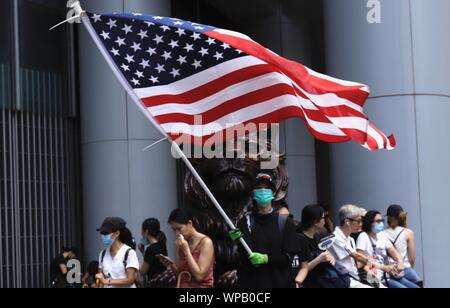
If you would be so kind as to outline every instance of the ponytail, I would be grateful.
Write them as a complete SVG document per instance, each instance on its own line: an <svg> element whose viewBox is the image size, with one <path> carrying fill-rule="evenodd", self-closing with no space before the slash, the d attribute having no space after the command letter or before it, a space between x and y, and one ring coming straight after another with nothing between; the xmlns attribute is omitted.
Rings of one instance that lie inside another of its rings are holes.
<svg viewBox="0 0 450 308"><path fill-rule="evenodd" d="M136 250L136 242L131 232L128 228L125 227L125 228L118 230L120 231L119 238L118 238L120 242L128 246L134 250Z"/></svg>
<svg viewBox="0 0 450 308"><path fill-rule="evenodd" d="M403 227L404 228L408 228L407 219L407 214L405 212L401 212L398 218L398 222L399 226Z"/></svg>

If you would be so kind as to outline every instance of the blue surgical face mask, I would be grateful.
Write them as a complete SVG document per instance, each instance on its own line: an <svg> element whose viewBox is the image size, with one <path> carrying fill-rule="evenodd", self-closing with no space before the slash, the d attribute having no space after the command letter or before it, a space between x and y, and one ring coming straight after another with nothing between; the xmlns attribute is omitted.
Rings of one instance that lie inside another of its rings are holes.
<svg viewBox="0 0 450 308"><path fill-rule="evenodd" d="M112 238L112 235L110 234L108 235L101 235L101 239L104 246L108 247L112 246L113 242L114 242Z"/></svg>
<svg viewBox="0 0 450 308"><path fill-rule="evenodd" d="M256 202L261 206L265 207L269 205L274 198L274 197L273 193L271 189L258 189L253 192L253 197Z"/></svg>
<svg viewBox="0 0 450 308"><path fill-rule="evenodd" d="M380 232L384 231L385 227L383 222L376 224L373 226L373 230L372 230L375 234L379 234Z"/></svg>
<svg viewBox="0 0 450 308"><path fill-rule="evenodd" d="M141 244L144 246L148 246L150 244L148 240L146 239L148 238L143 237L141 240Z"/></svg>

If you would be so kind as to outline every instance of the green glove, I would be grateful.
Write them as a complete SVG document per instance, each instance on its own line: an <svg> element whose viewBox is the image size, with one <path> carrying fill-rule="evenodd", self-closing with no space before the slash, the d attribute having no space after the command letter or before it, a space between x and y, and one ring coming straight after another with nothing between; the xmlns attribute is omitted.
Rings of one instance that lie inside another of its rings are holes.
<svg viewBox="0 0 450 308"><path fill-rule="evenodd" d="M253 252L249 258L249 259L252 265L257 267L258 266L264 265L268 263L269 259L267 254L254 253Z"/></svg>
<svg viewBox="0 0 450 308"><path fill-rule="evenodd" d="M242 232L236 229L237 230L233 230L229 231L229 235L232 240L234 241L239 240L242 236Z"/></svg>

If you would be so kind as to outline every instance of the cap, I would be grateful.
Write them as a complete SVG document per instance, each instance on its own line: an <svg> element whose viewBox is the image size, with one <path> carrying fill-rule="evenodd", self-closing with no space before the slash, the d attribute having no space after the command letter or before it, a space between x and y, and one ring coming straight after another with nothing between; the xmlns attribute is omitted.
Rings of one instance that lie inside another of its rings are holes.
<svg viewBox="0 0 450 308"><path fill-rule="evenodd" d="M109 234L122 229L126 227L126 221L119 217L107 217L103 222L99 229L97 229L97 231L103 234Z"/></svg>
<svg viewBox="0 0 450 308"><path fill-rule="evenodd" d="M400 213L404 211L402 207L399 205L392 205L388 208L387 213L387 215L385 216L391 217L398 218L400 214Z"/></svg>
<svg viewBox="0 0 450 308"><path fill-rule="evenodd" d="M275 185L272 178L269 174L263 173L261 173L256 176L256 184L254 185L264 184L268 185L274 192L276 189Z"/></svg>

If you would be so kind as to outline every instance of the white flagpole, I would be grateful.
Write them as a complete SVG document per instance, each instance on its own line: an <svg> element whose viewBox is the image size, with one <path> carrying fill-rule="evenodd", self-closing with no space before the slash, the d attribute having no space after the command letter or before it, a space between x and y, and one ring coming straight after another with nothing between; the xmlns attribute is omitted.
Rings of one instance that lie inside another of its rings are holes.
<svg viewBox="0 0 450 308"><path fill-rule="evenodd" d="M204 190L227 224L232 230L237 229L233 223L209 189L208 187L179 146L178 144L170 139L160 125L155 120L148 110L143 105L141 101L121 73L114 62L112 60L104 46L98 37L90 22L89 17L82 13L82 22L108 64L119 81L126 90L129 95L138 107L151 122L171 144L172 147L177 153L197 180L200 185ZM251 255L252 251L243 238L240 238L240 242L248 254ZM79 2L77 4L79 11L84 12L81 8Z"/></svg>

